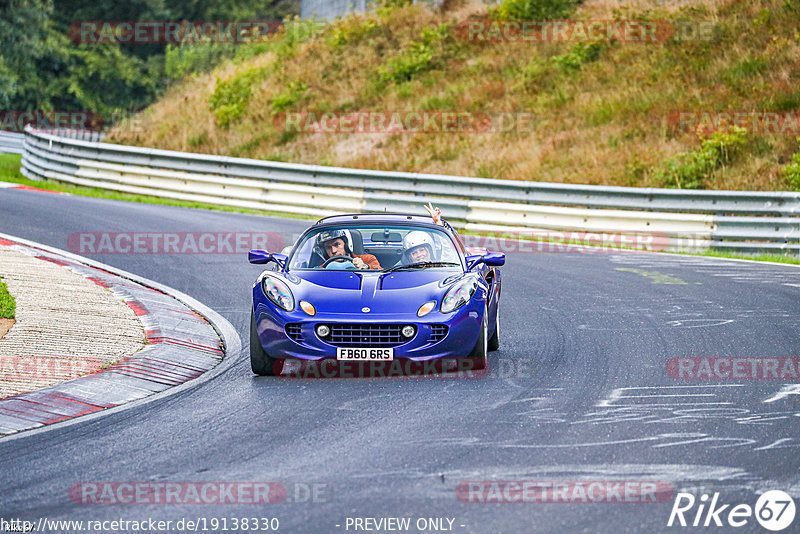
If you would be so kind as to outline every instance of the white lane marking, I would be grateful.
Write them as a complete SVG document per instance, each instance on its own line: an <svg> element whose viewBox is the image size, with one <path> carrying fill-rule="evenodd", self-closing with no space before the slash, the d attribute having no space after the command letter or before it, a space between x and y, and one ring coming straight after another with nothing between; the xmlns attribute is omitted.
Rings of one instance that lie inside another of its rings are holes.
<svg viewBox="0 0 800 534"><path fill-rule="evenodd" d="M652 448L662 448L674 446L678 446L706 442L733 442L725 445L718 445L709 447L709 449L732 447L745 445L749 445L757 443L757 440L745 438L728 438L708 436L697 439L693 439L675 442L656 445L653 445Z"/></svg>
<svg viewBox="0 0 800 534"><path fill-rule="evenodd" d="M516 403L534 401L534 402L546 399L548 399L548 397L529 397L527 398L517 399L509 401L508 403ZM555 391L560 391L564 388L547 388L547 389Z"/></svg>
<svg viewBox="0 0 800 534"><path fill-rule="evenodd" d="M563 444L497 444L496 447L507 448L562 448L585 447L590 447L610 445L619 445L631 443L637 443L658 440L662 438L659 436L651 436L653 437L635 438L624 440L620 440L601 442L575 443Z"/></svg>
<svg viewBox="0 0 800 534"><path fill-rule="evenodd" d="M785 384L780 391L771 397L763 401L765 403L771 403L776 401L781 400L791 395L800 395L800 384Z"/></svg>
<svg viewBox="0 0 800 534"><path fill-rule="evenodd" d="M10 188L18 186L20 184L4 182L0 181L0 188Z"/></svg>
<svg viewBox="0 0 800 534"><path fill-rule="evenodd" d="M711 449L751 445L757 443L757 440L745 438L716 437L708 434L687 432L689 433L668 433L645 437L620 440L592 442L561 444L515 444L511 443L497 444L496 446L502 448L537 449L556 449L582 447L599 447L611 445L618 445L658 441L667 441L667 443L653 444L650 448L661 448L701 443L717 442L723 444L707 447Z"/></svg>
<svg viewBox="0 0 800 534"><path fill-rule="evenodd" d="M732 402L692 402L688 403L665 403L661 404L655 403L651 403L635 405L627 405L630 406L655 407L689 406L697 406L720 405L732 405Z"/></svg>
<svg viewBox="0 0 800 534"><path fill-rule="evenodd" d="M701 388L739 388L743 386L740 384L715 384L712 386L705 385L701 386L633 386L629 387L619 388L620 390L625 389L678 389Z"/></svg>
<svg viewBox="0 0 800 534"><path fill-rule="evenodd" d="M682 320L677 320L669 321L665 324L675 327L696 328L700 328L724 325L735 321L731 319L684 319ZM686 324L687 323L701 323L692 325Z"/></svg>
<svg viewBox="0 0 800 534"><path fill-rule="evenodd" d="M781 438L770 444L766 446L753 449L755 451L766 450L778 448L795 448L800 447L800 444L788 445L783 445L783 443L792 441L794 438Z"/></svg>
<svg viewBox="0 0 800 534"><path fill-rule="evenodd" d="M636 395L626 396L622 398L657 398L666 397L716 397L716 394L712 393L700 393L696 394L679 394L649 395Z"/></svg>
<svg viewBox="0 0 800 534"><path fill-rule="evenodd" d="M654 404L618 404L617 401L630 398L663 398L664 395L657 393L649 393L642 395L624 395L629 391L639 391L673 389L688 390L704 388L743 387L739 384L720 384L716 385L700 385L678 386L652 386L630 387L617 388L611 391L607 398L598 402L595 407L641 406L662 406L685 405L707 405L716 404L727 405L732 404L729 402L708 402L686 403ZM684 394L671 395L674 397L694 397L699 395L688 392ZM711 393L702 396L716 396L716 393Z"/></svg>

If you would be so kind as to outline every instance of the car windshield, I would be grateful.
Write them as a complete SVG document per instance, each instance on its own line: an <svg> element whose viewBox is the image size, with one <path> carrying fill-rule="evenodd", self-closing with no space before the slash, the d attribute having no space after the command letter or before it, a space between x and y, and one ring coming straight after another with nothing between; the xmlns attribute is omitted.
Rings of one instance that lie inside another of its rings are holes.
<svg viewBox="0 0 800 534"><path fill-rule="evenodd" d="M339 227L327 227L311 232L304 236L294 249L289 262L289 270L405 270L453 268L462 266L462 261L451 238L445 231L430 227L403 225L370 225L358 226L344 225Z"/></svg>

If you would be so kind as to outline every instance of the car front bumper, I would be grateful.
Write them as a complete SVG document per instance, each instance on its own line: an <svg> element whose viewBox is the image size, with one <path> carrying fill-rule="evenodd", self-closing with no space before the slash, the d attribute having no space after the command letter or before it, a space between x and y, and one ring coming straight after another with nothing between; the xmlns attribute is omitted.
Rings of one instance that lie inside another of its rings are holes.
<svg viewBox="0 0 800 534"><path fill-rule="evenodd" d="M478 341L486 303L476 298L471 299L468 303L451 313L445 314L436 309L424 317L417 317L415 313L407 314L376 314L372 315L349 313L334 313L318 314L312 317L297 309L292 312L286 312L277 308L265 298L256 300L254 309L259 340L265 352L273 358L294 358L306 360L318 360L337 357L337 347L373 348L386 345L371 345L367 342L354 345L333 345L316 334L316 325L350 324L413 325L417 332L407 341L392 347L395 359L402 358L414 361L423 361L440 358L467 357ZM447 332L441 340L433 343L429 341L433 325L447 325ZM287 333L286 324L293 325L293 336Z"/></svg>

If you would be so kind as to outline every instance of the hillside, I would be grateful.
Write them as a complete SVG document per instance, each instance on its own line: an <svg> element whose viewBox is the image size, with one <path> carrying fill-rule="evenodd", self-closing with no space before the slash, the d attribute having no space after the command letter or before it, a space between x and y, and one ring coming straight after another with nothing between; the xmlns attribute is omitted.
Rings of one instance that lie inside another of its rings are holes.
<svg viewBox="0 0 800 534"><path fill-rule="evenodd" d="M384 6L368 16L352 16L324 26L294 21L270 43L251 45L212 72L187 77L133 122L118 128L109 141L177 150L323 165L556 182L639 186L769 190L800 189L800 159L798 145L800 102L800 0L703 1L681 0L588 0L574 8L569 0L543 0L534 14L525 0L505 0L497 12L482 5L449 0L440 12L413 5ZM487 32L469 34L468 28L491 28L490 16L497 20L572 19L572 30L581 21L635 21L643 28L649 20L659 30L638 43L611 38L588 42L543 39L548 42L525 41ZM393 112L419 112L441 122L424 132L367 127L368 133L326 132L314 120L323 112L335 112L332 129L347 130L346 113L356 112L354 120L370 120L369 110L388 120ZM747 128L716 133L680 128L674 118L678 112L752 112L742 122ZM490 132L481 127L443 131L443 111L491 120ZM768 118L752 127L752 119L765 111L782 113L777 123ZM502 110L518 122L507 130L496 122Z"/></svg>

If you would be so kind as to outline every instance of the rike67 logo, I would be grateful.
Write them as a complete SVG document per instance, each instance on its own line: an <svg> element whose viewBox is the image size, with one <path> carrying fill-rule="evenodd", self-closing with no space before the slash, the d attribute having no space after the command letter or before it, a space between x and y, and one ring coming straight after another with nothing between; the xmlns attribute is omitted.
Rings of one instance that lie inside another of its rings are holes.
<svg viewBox="0 0 800 534"><path fill-rule="evenodd" d="M793 523L796 512L795 504L791 496L784 491L776 490L771 490L761 494L757 501L754 508L747 504L724 504L719 501L719 493L714 493L709 502L709 495L703 493L698 500L693 494L680 492L677 495L670 514L667 526L679 525L683 527L689 526L696 527L724 526L738 528L752 523L753 517L764 528L771 531L781 531L788 528Z"/></svg>

